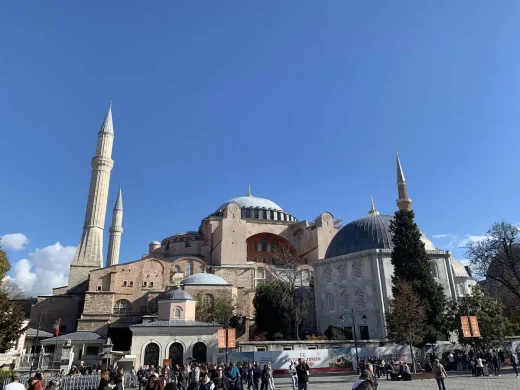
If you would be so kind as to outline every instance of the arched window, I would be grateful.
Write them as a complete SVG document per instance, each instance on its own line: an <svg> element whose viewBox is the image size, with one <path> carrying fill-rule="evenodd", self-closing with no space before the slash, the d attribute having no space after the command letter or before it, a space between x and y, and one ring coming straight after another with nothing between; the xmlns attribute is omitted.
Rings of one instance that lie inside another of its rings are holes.
<svg viewBox="0 0 520 390"><path fill-rule="evenodd" d="M122 300L119 300L115 303L113 312L117 315L126 315L131 314L132 310L132 306L131 302L125 299L120 299Z"/></svg>
<svg viewBox="0 0 520 390"><path fill-rule="evenodd" d="M207 360L207 348L205 344L201 342L198 342L193 345L193 351L192 355L194 360L197 362L206 362Z"/></svg>
<svg viewBox="0 0 520 390"><path fill-rule="evenodd" d="M361 309L366 309L366 293L362 290L358 290L356 294L357 298L357 305L358 309L363 310Z"/></svg>
<svg viewBox="0 0 520 390"><path fill-rule="evenodd" d="M187 277L192 275L193 273L193 260L192 262L191 260L186 262L186 269L185 276Z"/></svg>
<svg viewBox="0 0 520 390"><path fill-rule="evenodd" d="M174 272L177 273L181 273L181 269L179 265L176 265L174 268Z"/></svg>
<svg viewBox="0 0 520 390"><path fill-rule="evenodd" d="M199 272L202 273L206 273L206 267L205 265L201 265L200 268Z"/></svg>
<svg viewBox="0 0 520 390"><path fill-rule="evenodd" d="M349 310L350 308L350 298L349 294L345 291L344 290L341 294L341 304L342 310Z"/></svg>
<svg viewBox="0 0 520 390"><path fill-rule="evenodd" d="M213 295L209 294L204 294L202 298L202 302L205 307L212 308L214 304L214 299Z"/></svg>
<svg viewBox="0 0 520 390"><path fill-rule="evenodd" d="M153 365L157 368L159 361L159 346L155 343L151 343L146 346L144 356L144 360L143 364L146 365Z"/></svg>
<svg viewBox="0 0 520 390"><path fill-rule="evenodd" d="M432 275L434 278L438 278L438 269L437 264L436 262L432 260L430 263L431 271Z"/></svg>
<svg viewBox="0 0 520 390"><path fill-rule="evenodd" d="M183 356L184 349L182 344L176 342L171 345L169 349L169 359L171 359L173 364L183 364L184 361Z"/></svg>
<svg viewBox="0 0 520 390"><path fill-rule="evenodd" d="M326 283L332 283L332 270L329 266L325 271L325 275Z"/></svg>
<svg viewBox="0 0 520 390"><path fill-rule="evenodd" d="M174 314L173 312L174 316L173 314L174 319L180 319L181 317L181 310L183 310L179 307L175 307L177 308L174 308Z"/></svg>
<svg viewBox="0 0 520 390"><path fill-rule="evenodd" d="M347 279L347 267L345 265L341 265L339 269L339 277L341 281L343 281Z"/></svg>
<svg viewBox="0 0 520 390"><path fill-rule="evenodd" d="M353 267L353 273L354 277L359 279L362 278L363 278L363 265L362 261L358 260L359 261L354 262Z"/></svg>
<svg viewBox="0 0 520 390"><path fill-rule="evenodd" d="M330 312L334 312L336 308L335 307L335 299L333 294L329 293L327 296L327 301L328 311Z"/></svg>

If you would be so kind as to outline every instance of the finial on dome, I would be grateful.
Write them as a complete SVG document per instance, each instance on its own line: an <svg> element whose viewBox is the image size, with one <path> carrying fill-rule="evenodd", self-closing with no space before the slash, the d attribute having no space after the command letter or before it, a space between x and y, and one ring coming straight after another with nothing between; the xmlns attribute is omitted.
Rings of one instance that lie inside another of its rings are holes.
<svg viewBox="0 0 520 390"><path fill-rule="evenodd" d="M251 197L252 197L251 189L251 185L249 183L248 188L248 195L246 196Z"/></svg>
<svg viewBox="0 0 520 390"><path fill-rule="evenodd" d="M371 208L368 214L370 216L375 216L379 215L379 213L375 208L373 197L372 195L370 196L371 202Z"/></svg>

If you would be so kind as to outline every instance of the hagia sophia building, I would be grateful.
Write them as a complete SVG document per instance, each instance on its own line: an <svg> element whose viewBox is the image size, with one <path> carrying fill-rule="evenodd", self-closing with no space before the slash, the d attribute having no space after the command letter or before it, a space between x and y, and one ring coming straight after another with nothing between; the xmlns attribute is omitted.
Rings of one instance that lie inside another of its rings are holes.
<svg viewBox="0 0 520 390"><path fill-rule="evenodd" d="M158 307L166 295L174 297L173 288L178 282L186 297L200 297L209 304L218 296L234 299L237 305L237 313L244 321L243 339L249 338L249 330L254 328L254 309L252 303L257 286L273 277L271 272L277 261L275 254L280 247L290 247L297 255L302 285L307 285L313 277L315 300L304 327L310 333L321 333L330 325L340 326L340 317L343 312L354 310L366 323L361 322L355 332L364 339L385 339L385 313L391 294L391 277L393 270L390 260L391 250L390 215L382 215L372 206L367 215L340 227L331 212L323 212L312 221L300 221L273 201L252 195L250 187L247 194L231 199L209 213L202 221L197 231L184 231L150 243L147 254L136 260L119 264L119 254L123 229L123 197L120 189L112 214L107 254L105 265L103 241L110 177L114 162L111 157L114 138L111 103L98 135L96 152L92 162L92 171L85 219L80 242L70 267L68 285L53 289L52 296L39 296L31 310L29 327L36 328L40 317L42 330L53 334L56 319L61 317L61 333L76 337L112 338L115 350L130 351L132 341L132 329L157 320ZM432 273L452 300L464 295L475 281L466 268L447 251L438 249L423 235L422 239L432 262ZM409 209L411 205L401 164L397 156L398 207Z"/></svg>

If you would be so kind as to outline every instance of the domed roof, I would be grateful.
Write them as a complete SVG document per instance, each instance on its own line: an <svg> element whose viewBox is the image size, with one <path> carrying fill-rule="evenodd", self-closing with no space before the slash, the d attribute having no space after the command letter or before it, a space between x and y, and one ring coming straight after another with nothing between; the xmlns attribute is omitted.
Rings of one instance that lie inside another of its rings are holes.
<svg viewBox="0 0 520 390"><path fill-rule="evenodd" d="M330 243L326 253L326 258L372 249L392 249L392 235L390 231L390 223L393 217L386 215L379 215L376 211L367 216L351 222L343 227L335 236ZM426 250L435 250L436 248L428 238L422 234L421 239L425 245Z"/></svg>
<svg viewBox="0 0 520 390"><path fill-rule="evenodd" d="M186 285L229 285L229 283L225 280L219 276L209 273L198 273L190 276L182 280L179 284Z"/></svg>
<svg viewBox="0 0 520 390"><path fill-rule="evenodd" d="M237 203L242 209L243 207L248 208L252 207L255 208L263 208L270 209L278 211L283 211L281 207L272 201L268 199L252 196L240 196L242 197L237 197L230 200L225 203L216 210L219 211L223 209L230 203Z"/></svg>
<svg viewBox="0 0 520 390"><path fill-rule="evenodd" d="M468 278L470 277L466 269L462 263L453 256L450 256L450 263L452 267L454 274L455 277L464 277Z"/></svg>
<svg viewBox="0 0 520 390"><path fill-rule="evenodd" d="M181 289L177 286L176 286L170 290L161 298L158 299L160 300L194 300L194 298L187 292Z"/></svg>

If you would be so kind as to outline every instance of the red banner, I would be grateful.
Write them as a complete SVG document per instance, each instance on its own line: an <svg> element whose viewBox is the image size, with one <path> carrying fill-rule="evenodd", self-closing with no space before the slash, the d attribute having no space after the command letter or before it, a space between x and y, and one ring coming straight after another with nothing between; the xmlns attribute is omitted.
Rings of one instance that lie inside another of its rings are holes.
<svg viewBox="0 0 520 390"><path fill-rule="evenodd" d="M218 348L226 348L226 329L220 328L222 329L218 329Z"/></svg>
<svg viewBox="0 0 520 390"><path fill-rule="evenodd" d="M473 333L473 337L481 337L480 331L479 329L478 318L475 316L470 316L470 321L469 319L472 335Z"/></svg>
<svg viewBox="0 0 520 390"><path fill-rule="evenodd" d="M463 334L463 337L468 338L472 337L472 335L469 321L467 316L461 316L461 326Z"/></svg>
<svg viewBox="0 0 520 390"><path fill-rule="evenodd" d="M227 347L230 348L235 348L236 346L236 329L232 328L227 329L221 328L222 329L218 329L218 334L217 332L218 340L218 348L226 348L226 329L227 331Z"/></svg>

